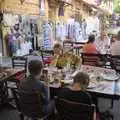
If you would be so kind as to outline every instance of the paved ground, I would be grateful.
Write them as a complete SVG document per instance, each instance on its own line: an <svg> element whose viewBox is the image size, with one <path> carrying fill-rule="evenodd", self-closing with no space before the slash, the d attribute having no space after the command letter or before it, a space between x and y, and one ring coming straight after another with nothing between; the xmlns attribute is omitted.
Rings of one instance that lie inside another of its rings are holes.
<svg viewBox="0 0 120 120"><path fill-rule="evenodd" d="M0 120L20 120L19 117L18 112L16 110L6 107L3 108L5 109L1 109L0 107Z"/></svg>
<svg viewBox="0 0 120 120"><path fill-rule="evenodd" d="M5 108L0 108L0 120L20 120L19 117L18 112L15 110L8 107L3 107ZM114 109L110 111L112 111L114 115L114 120L120 120L120 99L119 101L115 101L114 104ZM110 100L108 100L100 99L99 102L100 110L103 111L107 110L108 106L109 106Z"/></svg>

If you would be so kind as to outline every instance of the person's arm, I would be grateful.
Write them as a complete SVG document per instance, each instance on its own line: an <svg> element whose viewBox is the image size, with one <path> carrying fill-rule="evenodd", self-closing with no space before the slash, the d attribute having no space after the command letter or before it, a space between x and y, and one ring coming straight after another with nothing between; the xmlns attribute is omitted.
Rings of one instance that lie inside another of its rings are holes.
<svg viewBox="0 0 120 120"><path fill-rule="evenodd" d="M95 46L95 50L97 54L100 54L100 49L96 47L98 46L96 44Z"/></svg>
<svg viewBox="0 0 120 120"><path fill-rule="evenodd" d="M48 104L50 100L50 91L49 87L43 84L42 89L42 96L45 103Z"/></svg>
<svg viewBox="0 0 120 120"><path fill-rule="evenodd" d="M116 48L115 43L113 43L110 48L110 52L113 56L115 54L115 50Z"/></svg>

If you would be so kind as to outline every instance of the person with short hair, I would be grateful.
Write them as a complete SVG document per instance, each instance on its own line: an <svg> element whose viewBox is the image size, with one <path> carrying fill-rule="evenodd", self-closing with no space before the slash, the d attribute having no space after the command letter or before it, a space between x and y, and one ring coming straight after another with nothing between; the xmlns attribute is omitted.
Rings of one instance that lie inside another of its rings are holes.
<svg viewBox="0 0 120 120"><path fill-rule="evenodd" d="M111 41L106 32L104 30L101 34L101 35L98 40L97 38L95 42L96 43L97 49L98 50L100 54L107 54L109 51L111 45Z"/></svg>
<svg viewBox="0 0 120 120"><path fill-rule="evenodd" d="M75 102L78 102L88 104L92 104L92 100L90 95L86 90L89 84L90 79L88 75L88 74L81 72L79 72L79 74L78 72L74 78L73 85L72 83L72 88L70 89L65 89L61 91L60 92L58 96L58 98L60 98Z"/></svg>
<svg viewBox="0 0 120 120"><path fill-rule="evenodd" d="M95 42L95 36L94 35L90 35L88 39L88 41L83 47L83 53L97 54L98 52Z"/></svg>
<svg viewBox="0 0 120 120"><path fill-rule="evenodd" d="M54 55L61 55L62 53L62 45L58 43L56 43L53 47Z"/></svg>
<svg viewBox="0 0 120 120"><path fill-rule="evenodd" d="M43 106L43 113L46 114L52 111L53 106L53 102L51 105L50 100L49 87L40 81L42 80L41 74L42 76L43 65L41 61L36 60L32 60L31 62L30 60L28 67L30 74L25 80L21 82L20 87L20 91L31 92L36 92L34 93L38 92L42 93L41 94Z"/></svg>
<svg viewBox="0 0 120 120"><path fill-rule="evenodd" d="M65 63L64 62L65 60L64 59L63 52L61 44L57 43L53 46L53 49L54 55L52 59L51 65L57 67L58 66L62 66L60 67L64 66Z"/></svg>

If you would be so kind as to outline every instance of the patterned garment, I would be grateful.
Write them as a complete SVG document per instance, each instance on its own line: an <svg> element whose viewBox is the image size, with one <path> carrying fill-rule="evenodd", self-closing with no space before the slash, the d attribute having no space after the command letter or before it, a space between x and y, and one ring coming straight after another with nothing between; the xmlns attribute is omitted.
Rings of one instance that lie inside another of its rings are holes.
<svg viewBox="0 0 120 120"><path fill-rule="evenodd" d="M68 64L78 66L80 63L80 58L77 56L71 53L65 53L62 55L58 56L54 56L52 60L52 63L50 63L54 66L61 67L63 68L64 67Z"/></svg>

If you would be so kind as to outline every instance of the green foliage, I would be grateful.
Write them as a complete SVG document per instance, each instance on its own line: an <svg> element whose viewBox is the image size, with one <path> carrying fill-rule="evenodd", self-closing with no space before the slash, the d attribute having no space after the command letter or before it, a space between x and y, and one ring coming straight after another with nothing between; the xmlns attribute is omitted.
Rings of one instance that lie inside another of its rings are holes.
<svg viewBox="0 0 120 120"><path fill-rule="evenodd" d="M116 13L120 13L120 0L114 0L114 10Z"/></svg>

